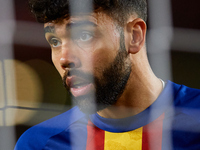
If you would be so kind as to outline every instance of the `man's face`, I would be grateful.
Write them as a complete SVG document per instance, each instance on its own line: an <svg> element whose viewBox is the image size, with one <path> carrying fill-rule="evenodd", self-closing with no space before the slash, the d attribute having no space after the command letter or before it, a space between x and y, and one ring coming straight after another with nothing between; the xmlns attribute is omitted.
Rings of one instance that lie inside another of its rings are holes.
<svg viewBox="0 0 200 150"><path fill-rule="evenodd" d="M131 71L131 64L124 44L123 29L121 31L117 30L112 19L102 13L85 16L73 17L54 23L45 23L45 37L51 46L52 52L52 59L56 68L62 77L64 85L71 94L75 103L76 103L83 112L88 113L93 113L116 103L117 99L120 97L124 90Z"/></svg>

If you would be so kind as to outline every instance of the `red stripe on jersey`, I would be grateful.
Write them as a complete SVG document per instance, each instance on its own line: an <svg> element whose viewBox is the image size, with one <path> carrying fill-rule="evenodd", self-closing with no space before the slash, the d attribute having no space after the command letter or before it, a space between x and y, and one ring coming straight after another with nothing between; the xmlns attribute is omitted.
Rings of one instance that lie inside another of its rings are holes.
<svg viewBox="0 0 200 150"><path fill-rule="evenodd" d="M87 141L86 150L104 150L104 145L105 131L98 128L90 121L88 121L87 130Z"/></svg>
<svg viewBox="0 0 200 150"><path fill-rule="evenodd" d="M142 150L161 150L162 148L162 136L163 126L164 112L161 116L152 122L143 127L142 144Z"/></svg>

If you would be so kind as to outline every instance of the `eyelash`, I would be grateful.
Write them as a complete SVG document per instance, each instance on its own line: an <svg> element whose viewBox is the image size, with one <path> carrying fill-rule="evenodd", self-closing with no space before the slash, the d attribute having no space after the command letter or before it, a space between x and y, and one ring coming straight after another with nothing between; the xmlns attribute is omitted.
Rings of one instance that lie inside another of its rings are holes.
<svg viewBox="0 0 200 150"><path fill-rule="evenodd" d="M57 45L59 43L61 43L58 39L54 37L50 37L48 41L49 41L50 45L53 47L59 47L57 46L52 45L55 44L57 41Z"/></svg>
<svg viewBox="0 0 200 150"><path fill-rule="evenodd" d="M91 41L94 37L94 33L90 31L86 30L83 30L79 31L75 31L74 34L72 34L70 38L78 45L80 46L84 44L84 45ZM50 45L51 45L52 48L56 48L60 46L61 45L61 41L55 37L53 36L49 37L49 41L48 39ZM82 38L86 38L85 40Z"/></svg>
<svg viewBox="0 0 200 150"><path fill-rule="evenodd" d="M73 35L72 34L72 39L76 41L79 40L80 40L81 36L84 35L89 35L92 39L94 36L94 34L92 32L85 30L78 32Z"/></svg>

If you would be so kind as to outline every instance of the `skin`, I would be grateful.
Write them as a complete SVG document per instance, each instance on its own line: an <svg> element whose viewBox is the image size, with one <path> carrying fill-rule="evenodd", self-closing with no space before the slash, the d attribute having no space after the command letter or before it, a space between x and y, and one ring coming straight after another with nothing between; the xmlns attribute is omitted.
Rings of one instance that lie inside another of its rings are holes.
<svg viewBox="0 0 200 150"><path fill-rule="evenodd" d="M73 17L55 22L47 23L43 26L46 28L49 26L55 28L50 32L46 32L45 36L48 42L50 43L52 51L52 60L56 68L62 77L69 70L73 68L92 74L98 77L101 77L101 72L95 70L102 70L107 67L112 63L116 56L119 48L120 35L116 28L112 19L102 12L98 13L94 13L86 16ZM131 65L132 70L126 86L124 92L114 105L108 107L102 110L97 112L100 116L107 118L122 118L131 116L139 113L144 110L152 104L158 97L162 90L162 84L160 80L156 77L152 71L147 58L145 45L146 25L144 21L135 15L130 16L127 22L124 27L125 44L126 50L128 54L127 61L131 61L132 67ZM65 27L74 22L78 22L88 20L95 24L95 28L90 26L93 30L94 35L94 39L89 46L85 46L73 41L70 35L74 33L67 31ZM91 84L90 90L95 90L95 86ZM51 42L52 37L56 38L57 42Z"/></svg>

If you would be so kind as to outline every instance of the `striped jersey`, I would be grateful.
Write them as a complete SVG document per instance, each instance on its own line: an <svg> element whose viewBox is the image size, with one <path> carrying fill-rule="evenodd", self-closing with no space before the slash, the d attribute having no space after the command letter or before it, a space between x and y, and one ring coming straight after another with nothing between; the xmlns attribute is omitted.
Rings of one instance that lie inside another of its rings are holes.
<svg viewBox="0 0 200 150"><path fill-rule="evenodd" d="M155 102L145 110L138 114L127 118L117 119L103 118L97 114L87 115L81 112L77 106L60 115L39 124L29 129L21 136L16 145L15 150L200 150L200 90L191 88L168 81L164 89Z"/></svg>

